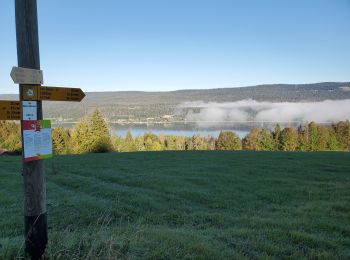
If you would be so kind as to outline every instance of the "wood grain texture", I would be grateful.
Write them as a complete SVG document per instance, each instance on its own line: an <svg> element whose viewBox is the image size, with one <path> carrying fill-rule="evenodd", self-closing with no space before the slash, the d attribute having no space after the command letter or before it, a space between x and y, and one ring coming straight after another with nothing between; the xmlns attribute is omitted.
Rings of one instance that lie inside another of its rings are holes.
<svg viewBox="0 0 350 260"><path fill-rule="evenodd" d="M44 172L43 166L44 168L43 160L33 161L24 164L27 165L23 168L24 188L24 192L25 196L24 201L24 211L25 216L37 216L41 214L46 212L46 184L44 174L39 174Z"/></svg>
<svg viewBox="0 0 350 260"><path fill-rule="evenodd" d="M15 0L16 20L17 51L18 59L18 66L21 67L35 69L40 69L39 43L38 36L37 7L36 0ZM45 204L46 198L46 191L44 177L44 161L41 160L28 163L23 163L24 187L25 195L24 211L26 216L36 216L46 212L46 208ZM39 121L42 117L42 102L38 101L37 117ZM23 100L23 85L19 85L20 99Z"/></svg>
<svg viewBox="0 0 350 260"><path fill-rule="evenodd" d="M40 160L24 163L23 164L24 194L24 215L25 237L25 250L31 259L40 259L44 253L48 240L47 227L46 191L44 169L44 160ZM19 67L34 69L40 69L39 43L38 36L37 4L36 0L15 0L16 31L18 64ZM37 101L37 120L42 119L42 101ZM19 85L20 100L23 100L23 85ZM21 129L22 135L22 145L23 143L23 129Z"/></svg>

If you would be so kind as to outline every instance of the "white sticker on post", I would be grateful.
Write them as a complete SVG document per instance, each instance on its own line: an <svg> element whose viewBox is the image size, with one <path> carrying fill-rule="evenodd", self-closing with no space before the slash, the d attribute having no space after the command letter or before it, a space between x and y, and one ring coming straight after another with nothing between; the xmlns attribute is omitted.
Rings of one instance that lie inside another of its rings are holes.
<svg viewBox="0 0 350 260"><path fill-rule="evenodd" d="M23 120L37 120L37 101L22 101L23 115Z"/></svg>

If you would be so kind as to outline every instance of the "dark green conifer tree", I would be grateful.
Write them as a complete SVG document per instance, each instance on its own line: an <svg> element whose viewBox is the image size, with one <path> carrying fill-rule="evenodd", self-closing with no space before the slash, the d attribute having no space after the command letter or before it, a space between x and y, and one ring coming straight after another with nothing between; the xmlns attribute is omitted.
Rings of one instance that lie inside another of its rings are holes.
<svg viewBox="0 0 350 260"><path fill-rule="evenodd" d="M53 149L55 154L67 154L69 153L70 141L70 136L69 129L66 129L60 126L52 129L52 133Z"/></svg>
<svg viewBox="0 0 350 260"><path fill-rule="evenodd" d="M70 149L71 152L77 154L92 152L92 141L93 143L90 133L89 126L89 122L87 117L84 117L76 124L72 132L71 142Z"/></svg>
<svg viewBox="0 0 350 260"><path fill-rule="evenodd" d="M261 129L259 128L252 128L248 134L244 137L242 141L243 149L246 150L252 150L257 151L261 150L261 140L260 142L261 134Z"/></svg>
<svg viewBox="0 0 350 260"><path fill-rule="evenodd" d="M219 150L241 150L242 148L242 143L239 137L234 132L228 131L221 131L218 138L216 145L216 149Z"/></svg>
<svg viewBox="0 0 350 260"><path fill-rule="evenodd" d="M91 148L92 152L108 152L112 150L112 146L111 142L110 133L109 127L103 116L99 110L95 110L95 111L90 118L89 122L90 138L92 139Z"/></svg>
<svg viewBox="0 0 350 260"><path fill-rule="evenodd" d="M275 126L274 130L272 134L273 136L274 146L274 150L276 151L281 150L281 128L279 124L277 123Z"/></svg>
<svg viewBox="0 0 350 260"><path fill-rule="evenodd" d="M347 121L343 121L339 122L335 125L333 125L333 128L335 132L338 144L338 148L339 146L340 150L349 151L350 149L350 123L347 119Z"/></svg>
<svg viewBox="0 0 350 260"><path fill-rule="evenodd" d="M96 110L92 115L92 116L81 119L75 127L72 134L71 143L71 148L73 153L103 152L107 152L112 150L112 145L109 130L109 128L100 111Z"/></svg>
<svg viewBox="0 0 350 260"><path fill-rule="evenodd" d="M283 151L295 151L298 147L298 133L296 129L292 127L287 127L282 130L280 137L281 142L280 143L282 152Z"/></svg>
<svg viewBox="0 0 350 260"><path fill-rule="evenodd" d="M273 151L275 148L275 144L274 142L272 133L268 130L266 129L262 129L259 134L259 137L260 147L262 151Z"/></svg>
<svg viewBox="0 0 350 260"><path fill-rule="evenodd" d="M312 122L308 124L309 142L309 151L317 151L319 150L318 143L319 143L318 136L318 128L316 123L314 122Z"/></svg>

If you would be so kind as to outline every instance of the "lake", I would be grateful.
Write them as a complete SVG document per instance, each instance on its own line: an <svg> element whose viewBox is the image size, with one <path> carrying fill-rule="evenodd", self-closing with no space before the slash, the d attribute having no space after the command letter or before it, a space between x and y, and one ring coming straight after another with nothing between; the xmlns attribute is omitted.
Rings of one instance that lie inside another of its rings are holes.
<svg viewBox="0 0 350 260"><path fill-rule="evenodd" d="M128 130L130 130L133 137L139 135L143 136L145 132L151 132L157 135L163 134L164 135L171 135L191 137L196 134L205 137L209 136L218 137L221 130L228 131L234 131L241 138L245 137L248 132L254 127L258 127L270 129L273 129L275 123L268 123L248 122L242 123L222 122L212 123L205 125L199 125L195 123L177 122L179 123L139 123L141 124L133 123L120 124L116 123L110 123L111 132L114 134L125 137ZM54 123L53 127L60 125L67 128L73 128L75 124L69 123Z"/></svg>

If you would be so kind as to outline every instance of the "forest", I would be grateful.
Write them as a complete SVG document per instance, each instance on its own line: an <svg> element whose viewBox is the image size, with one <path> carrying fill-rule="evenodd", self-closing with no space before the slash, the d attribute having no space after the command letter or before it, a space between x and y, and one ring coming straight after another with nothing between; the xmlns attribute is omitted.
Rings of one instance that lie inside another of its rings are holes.
<svg viewBox="0 0 350 260"><path fill-rule="evenodd" d="M283 128L277 123L273 130L258 128L252 128L248 134L242 139L234 132L230 131L221 131L218 137L209 136L205 137L197 135L190 137L167 135L156 135L151 132L147 132L143 136L139 135L133 137L129 130L125 137L112 134L108 125L101 112L97 109L94 113L81 119L73 129L67 129L60 126L52 130L54 154L76 154L110 152L162 151L177 150L242 150L265 151L350 151L350 121L343 121L330 125L317 124L313 122L297 127L290 126ZM21 143L20 126L16 122L8 121L0 121L0 149L9 153L21 154Z"/></svg>

